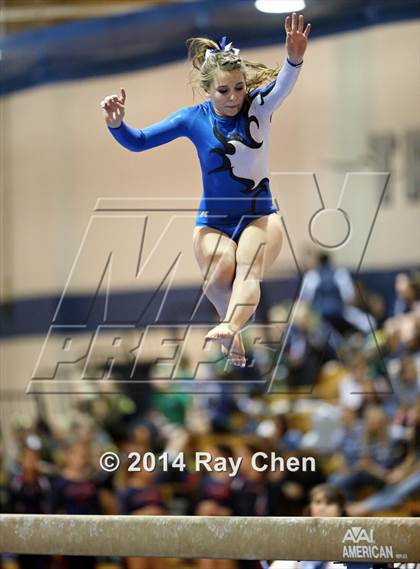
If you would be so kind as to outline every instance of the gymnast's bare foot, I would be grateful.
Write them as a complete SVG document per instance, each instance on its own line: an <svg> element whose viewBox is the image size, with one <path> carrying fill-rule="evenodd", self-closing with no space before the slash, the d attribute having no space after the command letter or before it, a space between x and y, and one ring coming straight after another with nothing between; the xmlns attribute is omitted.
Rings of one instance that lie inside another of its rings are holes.
<svg viewBox="0 0 420 569"><path fill-rule="evenodd" d="M206 339L212 340L220 343L222 352L225 357L235 365L242 367L246 365L245 351L240 332L231 328L227 323L221 323L214 328L206 335Z"/></svg>

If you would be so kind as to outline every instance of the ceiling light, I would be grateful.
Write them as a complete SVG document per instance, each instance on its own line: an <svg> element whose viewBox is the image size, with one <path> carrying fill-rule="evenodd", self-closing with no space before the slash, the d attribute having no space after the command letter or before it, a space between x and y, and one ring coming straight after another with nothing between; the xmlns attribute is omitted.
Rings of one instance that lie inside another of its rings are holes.
<svg viewBox="0 0 420 569"><path fill-rule="evenodd" d="M302 11L305 7L305 0L255 0L255 6L259 11L267 13L288 13L296 11Z"/></svg>

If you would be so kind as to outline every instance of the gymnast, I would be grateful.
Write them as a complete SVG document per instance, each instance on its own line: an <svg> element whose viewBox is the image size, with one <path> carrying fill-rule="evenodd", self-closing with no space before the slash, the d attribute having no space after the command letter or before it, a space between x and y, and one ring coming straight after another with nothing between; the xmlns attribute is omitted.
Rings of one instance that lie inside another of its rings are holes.
<svg viewBox="0 0 420 569"><path fill-rule="evenodd" d="M188 137L197 149L202 171L203 190L193 235L193 250L204 279L204 292L217 311L221 322L207 333L206 339L218 342L225 357L235 365L243 367L247 364L240 330L254 314L260 299L260 285L264 272L277 258L282 246L282 229L281 218L271 196L268 174L269 135L272 114L292 90L301 69L311 25L304 26L304 16L294 13L285 18L286 46L287 55L281 70L243 59L236 48L224 38L220 43L204 38L191 38L187 42L189 56L200 85L208 97L206 101L192 107L181 108L162 121L140 130L131 127L124 123L126 92L121 88L121 94L108 96L101 102L106 123L112 136L124 147L135 152L146 150L169 142L179 137Z"/></svg>

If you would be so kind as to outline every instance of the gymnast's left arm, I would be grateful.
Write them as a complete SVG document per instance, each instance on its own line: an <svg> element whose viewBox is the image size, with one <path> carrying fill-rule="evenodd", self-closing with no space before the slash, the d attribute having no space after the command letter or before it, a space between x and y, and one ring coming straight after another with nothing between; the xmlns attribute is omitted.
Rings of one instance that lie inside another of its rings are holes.
<svg viewBox="0 0 420 569"><path fill-rule="evenodd" d="M272 112L277 108L290 93L297 79L303 63L303 57L307 47L308 37L312 26L309 22L304 30L304 19L302 14L298 19L296 13L292 13L292 17L288 16L285 19L286 43L287 58L273 85L268 86L267 92L264 96L264 89L261 90L264 100L264 104L266 112Z"/></svg>

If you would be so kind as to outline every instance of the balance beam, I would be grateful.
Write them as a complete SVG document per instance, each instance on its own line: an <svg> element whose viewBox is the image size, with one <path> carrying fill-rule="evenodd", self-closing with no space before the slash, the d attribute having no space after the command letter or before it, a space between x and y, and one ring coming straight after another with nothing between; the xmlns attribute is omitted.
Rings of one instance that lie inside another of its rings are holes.
<svg viewBox="0 0 420 569"><path fill-rule="evenodd" d="M0 551L8 553L62 555L166 557L197 559L234 559L261 560L265 559L338 561L350 563L359 562L415 562L420 560L420 520L415 518L323 518L301 517L222 517L178 516L102 516L1 514L0 519Z"/></svg>

